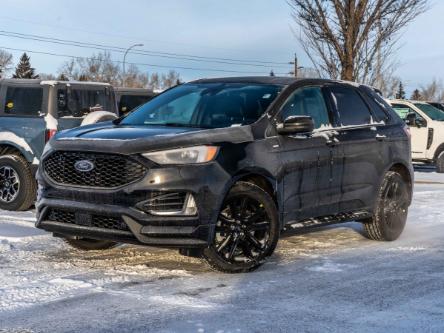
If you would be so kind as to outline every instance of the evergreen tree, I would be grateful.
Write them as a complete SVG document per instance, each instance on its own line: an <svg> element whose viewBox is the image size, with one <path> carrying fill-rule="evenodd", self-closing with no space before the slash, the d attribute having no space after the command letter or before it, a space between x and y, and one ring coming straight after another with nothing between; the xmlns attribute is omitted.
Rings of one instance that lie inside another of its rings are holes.
<svg viewBox="0 0 444 333"><path fill-rule="evenodd" d="M395 99L406 99L406 95L402 82L400 81L399 83L398 90L395 97L397 98Z"/></svg>
<svg viewBox="0 0 444 333"><path fill-rule="evenodd" d="M419 90L420 89L415 89L412 94L411 99L412 100L418 100L418 101L422 100L422 96Z"/></svg>
<svg viewBox="0 0 444 333"><path fill-rule="evenodd" d="M35 69L31 67L30 61L30 57L25 53L23 53L17 66L15 72L15 74L13 74L13 78L24 79L35 79L39 78L39 74L35 74Z"/></svg>

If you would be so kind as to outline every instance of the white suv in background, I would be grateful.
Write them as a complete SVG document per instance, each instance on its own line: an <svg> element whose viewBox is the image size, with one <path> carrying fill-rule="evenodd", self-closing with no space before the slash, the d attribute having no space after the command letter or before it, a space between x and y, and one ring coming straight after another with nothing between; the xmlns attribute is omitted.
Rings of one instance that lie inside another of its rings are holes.
<svg viewBox="0 0 444 333"><path fill-rule="evenodd" d="M444 173L444 112L438 109L426 102L418 101L396 100L390 100L390 104L400 117L405 120L410 127L412 148L412 157L413 161L435 164L438 173Z"/></svg>

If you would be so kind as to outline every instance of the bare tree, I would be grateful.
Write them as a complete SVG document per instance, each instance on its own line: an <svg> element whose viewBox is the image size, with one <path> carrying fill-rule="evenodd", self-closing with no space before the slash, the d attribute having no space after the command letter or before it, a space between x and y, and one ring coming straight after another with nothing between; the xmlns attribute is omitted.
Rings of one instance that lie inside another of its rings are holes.
<svg viewBox="0 0 444 333"><path fill-rule="evenodd" d="M161 88L161 82L160 77L158 73L152 73L150 76L149 80L148 87L153 90L160 90Z"/></svg>
<svg viewBox="0 0 444 333"><path fill-rule="evenodd" d="M173 70L171 70L166 74L162 74L161 79L161 89L167 89L171 87L176 86L179 82L180 84L180 74L177 72Z"/></svg>
<svg viewBox="0 0 444 333"><path fill-rule="evenodd" d="M121 75L119 66L112 61L110 53L106 52L102 52L89 58L78 58L65 62L59 70L59 74L63 74L68 78L72 80L102 82L107 82L116 85L120 85Z"/></svg>
<svg viewBox="0 0 444 333"><path fill-rule="evenodd" d="M165 74L152 73L151 75L140 71L136 65L132 64L128 68L124 74L119 64L112 60L110 53L104 52L93 56L89 58L78 58L72 59L64 63L59 70L59 77L71 80L85 81L106 82L116 86L121 86L139 88L148 88L156 90L162 90L176 85L181 80L179 72L171 71Z"/></svg>
<svg viewBox="0 0 444 333"><path fill-rule="evenodd" d="M0 78L9 70L11 69L12 61L13 57L12 54L2 50L0 50Z"/></svg>
<svg viewBox="0 0 444 333"><path fill-rule="evenodd" d="M339 78L346 80L357 81L373 84L383 82L381 77L394 50L400 30L416 17L427 9L428 0L287 0L292 8L295 21L299 24L301 31L299 38L302 46L322 77Z"/></svg>
<svg viewBox="0 0 444 333"><path fill-rule="evenodd" d="M49 74L45 73L39 73L39 78L43 80L55 80L57 79L55 75L50 73Z"/></svg>
<svg viewBox="0 0 444 333"><path fill-rule="evenodd" d="M121 85L126 87L137 88L145 88L149 85L149 80L148 73L144 73L139 71L138 67L133 64L131 64L127 69L125 74L122 73L122 81Z"/></svg>
<svg viewBox="0 0 444 333"><path fill-rule="evenodd" d="M420 88L419 92L423 100L428 101L439 102L444 101L444 91L443 86L441 81L437 81L435 78L432 82L426 85L422 85Z"/></svg>

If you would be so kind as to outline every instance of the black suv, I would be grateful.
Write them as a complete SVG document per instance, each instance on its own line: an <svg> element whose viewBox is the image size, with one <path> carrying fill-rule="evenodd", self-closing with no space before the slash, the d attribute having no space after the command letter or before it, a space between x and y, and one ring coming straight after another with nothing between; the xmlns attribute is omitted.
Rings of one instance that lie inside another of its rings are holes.
<svg viewBox="0 0 444 333"><path fill-rule="evenodd" d="M368 235L372 240L396 240L404 228L412 195L412 170L408 127L372 88L347 82L268 77L247 77L198 80L166 91L125 117L109 122L81 127L60 133L53 138L46 147L39 170L38 227L65 238L71 245L81 249L106 249L120 242L177 248L185 255L203 256L216 269L227 272L246 272L258 267L274 251L281 232L287 229L308 227L353 220L363 222Z"/></svg>

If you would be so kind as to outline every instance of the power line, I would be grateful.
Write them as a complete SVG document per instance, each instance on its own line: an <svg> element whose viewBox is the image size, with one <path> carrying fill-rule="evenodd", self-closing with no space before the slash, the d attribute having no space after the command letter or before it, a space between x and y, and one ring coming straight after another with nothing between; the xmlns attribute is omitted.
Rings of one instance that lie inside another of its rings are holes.
<svg viewBox="0 0 444 333"><path fill-rule="evenodd" d="M126 35L107 32L99 31L92 31L89 29L83 29L63 26L61 25L51 24L35 21L29 20L25 20L20 18L1 15L0 19L31 24L39 26L44 26L52 28L65 30L70 31L75 31L84 33L93 34L110 37L115 37L126 41L130 40L134 42L144 42L149 43L153 42L158 43L180 45L195 46L215 49L219 50L240 51L246 51L238 49L218 47L192 43L186 42L170 41L166 40L150 39L146 39L146 37L134 36L132 33L131 36Z"/></svg>
<svg viewBox="0 0 444 333"><path fill-rule="evenodd" d="M288 63L275 62L269 61L253 60L247 61L238 59L211 57L194 55L175 53L157 51L141 50L134 50L129 53L154 57L203 62L228 64L232 65L243 66L264 67L269 68L270 66L279 67L284 67L288 66ZM62 39L37 35L19 33L15 32L0 30L0 35L2 36L51 43L61 45L65 45L85 48L96 49L104 51L110 51L124 53L126 48L115 46L102 44L92 43Z"/></svg>
<svg viewBox="0 0 444 333"><path fill-rule="evenodd" d="M127 62L128 65L143 66L172 69L194 70L197 71L220 72L228 73L247 74L260 74L264 75L264 72L240 71L209 68L202 68L192 67L161 65L155 64L141 63L137 63ZM74 59L80 59L102 61L102 62L106 61L97 58L91 57L85 57L72 55L41 51L30 50L14 48L0 46L0 49L23 52L46 55L53 56L69 58ZM121 64L123 61L114 60L110 60L111 62ZM284 73L276 73L279 75L287 75Z"/></svg>

